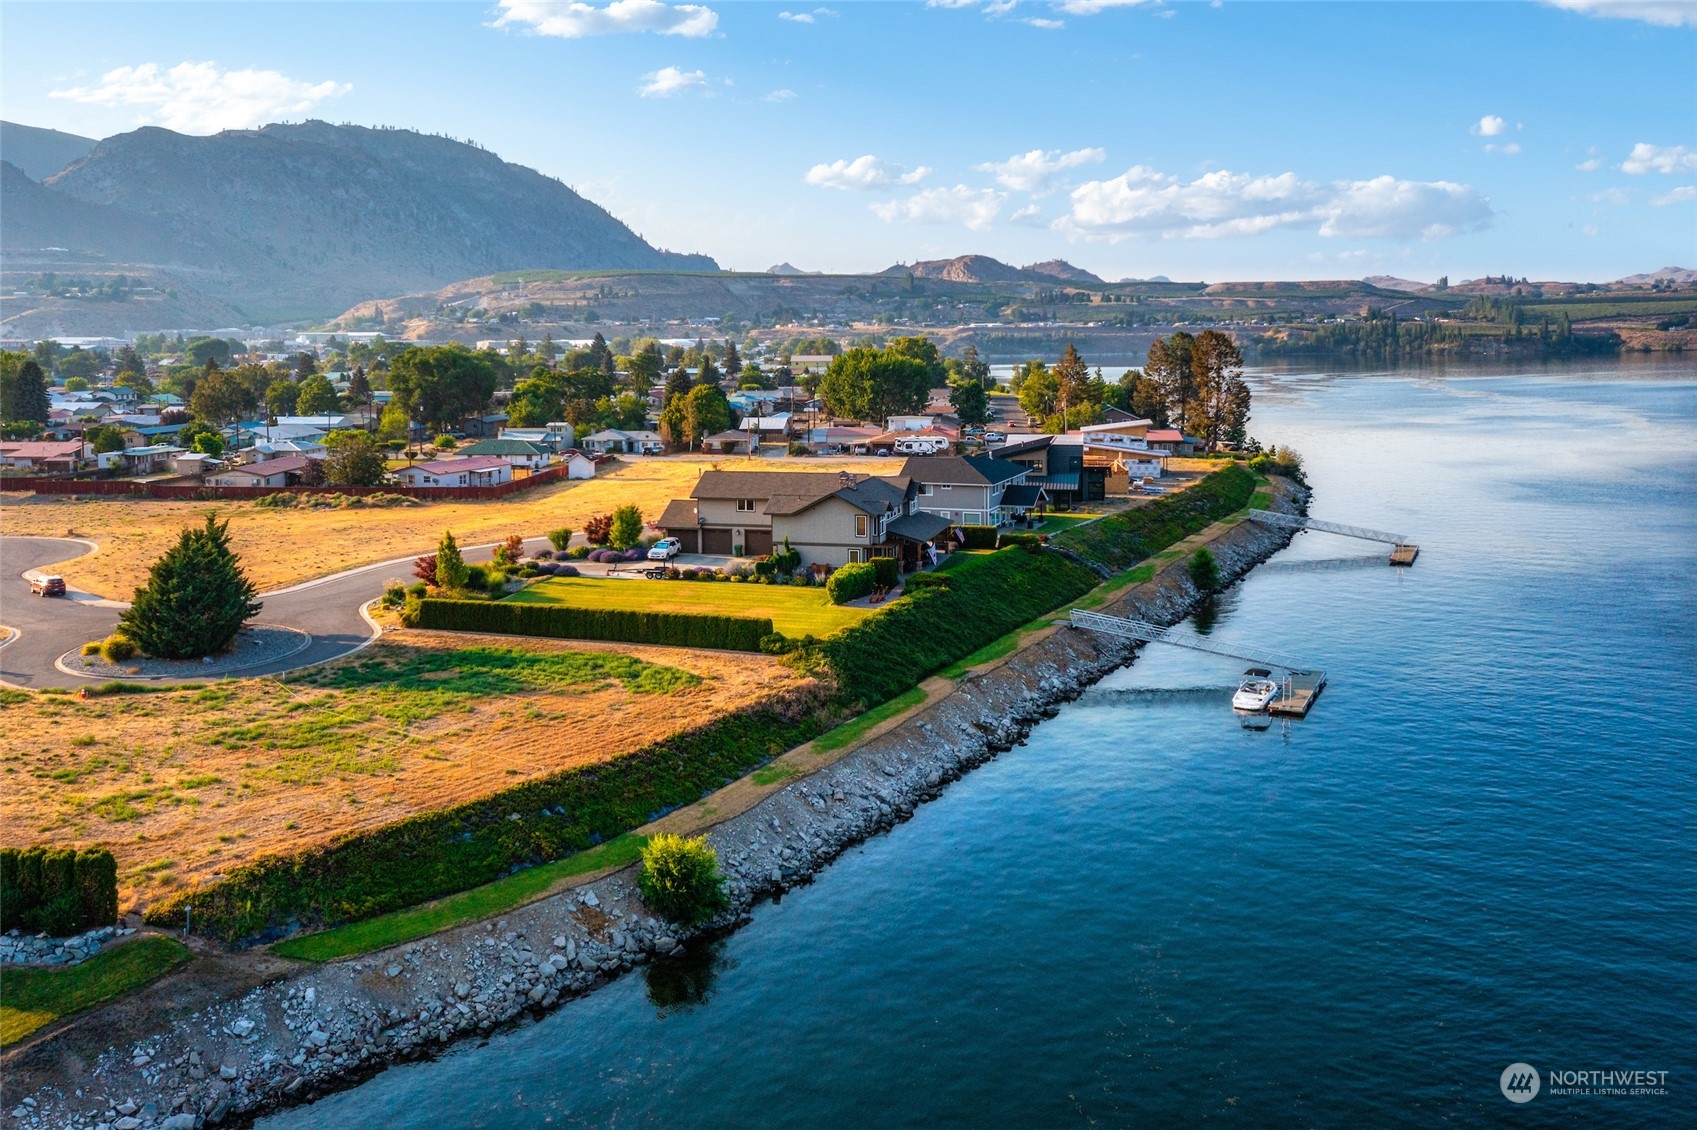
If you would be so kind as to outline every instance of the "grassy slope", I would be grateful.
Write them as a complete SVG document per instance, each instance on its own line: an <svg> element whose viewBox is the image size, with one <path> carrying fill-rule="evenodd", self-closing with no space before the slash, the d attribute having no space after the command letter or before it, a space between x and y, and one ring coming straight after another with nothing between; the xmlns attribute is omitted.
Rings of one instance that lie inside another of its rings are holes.
<svg viewBox="0 0 1697 1130"><path fill-rule="evenodd" d="M6 967L0 974L0 1045L11 1044L46 1025L146 985L189 958L188 949L170 938L149 934L100 953L78 966L56 969Z"/></svg>
<svg viewBox="0 0 1697 1130"><path fill-rule="evenodd" d="M271 951L283 956L318 962L329 961L396 945L468 922L497 915L546 894L558 882L605 869L617 869L636 861L647 838L643 836L627 834L601 845L437 901L352 924L283 941L273 946Z"/></svg>
<svg viewBox="0 0 1697 1130"><path fill-rule="evenodd" d="M832 605L823 588L707 582L617 580L594 578L554 578L533 583L506 600L516 603L540 603L615 610L717 614L739 616L770 616L776 631L798 638L807 634L824 637L851 625L867 615L867 610Z"/></svg>

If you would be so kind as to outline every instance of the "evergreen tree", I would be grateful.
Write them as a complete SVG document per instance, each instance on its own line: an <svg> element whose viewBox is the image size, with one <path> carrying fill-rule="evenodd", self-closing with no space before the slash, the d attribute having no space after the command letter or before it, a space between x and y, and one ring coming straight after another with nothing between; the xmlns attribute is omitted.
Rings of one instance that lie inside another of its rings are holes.
<svg viewBox="0 0 1697 1130"><path fill-rule="evenodd" d="M469 577L469 572L451 531L445 531L436 555L436 578L439 587L451 590L459 590L464 588Z"/></svg>
<svg viewBox="0 0 1697 1130"><path fill-rule="evenodd" d="M1192 370L1192 351L1196 338L1182 331L1154 342L1150 348L1145 369L1146 375L1157 382L1162 391L1172 424L1187 434L1192 434L1195 426L1191 416L1196 394L1196 383Z"/></svg>
<svg viewBox="0 0 1697 1130"><path fill-rule="evenodd" d="M725 345L725 354L723 364L725 373L729 376L736 377L743 370L743 362L738 351L734 340L727 339Z"/></svg>
<svg viewBox="0 0 1697 1130"><path fill-rule="evenodd" d="M349 387L347 396L350 404L365 405L371 402L372 390L366 370L363 366L356 366L351 372L349 380Z"/></svg>
<svg viewBox="0 0 1697 1130"><path fill-rule="evenodd" d="M968 344L962 356L963 376L968 380L975 381L988 390L994 387L989 365L981 360L975 345Z"/></svg>
<svg viewBox="0 0 1697 1130"><path fill-rule="evenodd" d="M617 507L613 513L609 536L610 545L616 549L629 549L637 545L642 536L643 520L639 508L633 505Z"/></svg>
<svg viewBox="0 0 1697 1130"><path fill-rule="evenodd" d="M118 633L136 644L144 654L164 659L187 659L210 655L228 646L245 621L258 613L262 606L228 542L227 527L208 515L204 528L183 530L178 542L153 565L146 588L137 589L131 607L119 618Z"/></svg>
<svg viewBox="0 0 1697 1130"><path fill-rule="evenodd" d="M0 420L10 424L26 420L43 425L49 420L50 406L46 375L39 363L33 359L17 360L21 355L7 354L7 364L0 365Z"/></svg>

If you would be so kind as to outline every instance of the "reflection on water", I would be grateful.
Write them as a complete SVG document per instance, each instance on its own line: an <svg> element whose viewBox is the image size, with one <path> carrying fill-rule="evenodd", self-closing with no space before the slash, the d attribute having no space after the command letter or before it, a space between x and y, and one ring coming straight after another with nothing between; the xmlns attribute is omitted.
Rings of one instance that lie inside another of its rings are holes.
<svg viewBox="0 0 1697 1130"><path fill-rule="evenodd" d="M710 939L693 942L681 955L656 959L646 967L644 975L647 997L662 1016L704 1004L708 1001L716 981L722 972L735 968L736 961L725 957L723 939Z"/></svg>

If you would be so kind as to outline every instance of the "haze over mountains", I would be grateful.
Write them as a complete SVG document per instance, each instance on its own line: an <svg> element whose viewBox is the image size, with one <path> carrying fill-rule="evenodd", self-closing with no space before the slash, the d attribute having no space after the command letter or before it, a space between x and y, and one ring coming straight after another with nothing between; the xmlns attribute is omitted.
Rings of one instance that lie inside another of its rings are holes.
<svg viewBox="0 0 1697 1130"><path fill-rule="evenodd" d="M467 277L520 268L678 270L718 270L711 257L656 250L612 215L559 182L466 143L411 132L313 122L193 137L150 126L93 143L69 134L7 125L0 147L5 166L0 203L0 242L12 284L22 272L125 269L133 276L165 272L161 289L201 292L210 307L227 306L248 323L328 316L361 299L433 288Z"/></svg>

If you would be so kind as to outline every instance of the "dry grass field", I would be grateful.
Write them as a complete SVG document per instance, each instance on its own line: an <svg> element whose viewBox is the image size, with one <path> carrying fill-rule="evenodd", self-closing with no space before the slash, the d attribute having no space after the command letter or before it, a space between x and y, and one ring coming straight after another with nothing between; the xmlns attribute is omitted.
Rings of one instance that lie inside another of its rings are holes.
<svg viewBox="0 0 1697 1130"><path fill-rule="evenodd" d="M366 564L431 550L445 529L452 530L461 545L487 544L515 533L535 537L564 524L580 531L588 518L626 504L637 505L647 519L657 519L670 499L687 496L700 472L708 468L832 472L847 468L862 474L888 474L900 469L901 459L762 459L678 456L625 461L604 466L596 479L550 485L499 501L426 503L388 507L266 508L251 502L185 502L115 498L75 501L59 497L9 494L0 499L0 530L9 535L66 536L71 533L97 542L99 551L60 568L71 587L124 601L144 582L148 568L185 527L200 524L209 512L229 521L233 546L260 590L278 588Z"/></svg>
<svg viewBox="0 0 1697 1130"><path fill-rule="evenodd" d="M240 680L168 692L110 695L85 699L0 691L0 843L106 843L116 852L125 906L183 884L204 881L230 864L492 793L532 777L613 757L795 685L802 677L767 657L612 644L510 639L410 631L391 635L352 657L290 678Z"/></svg>

